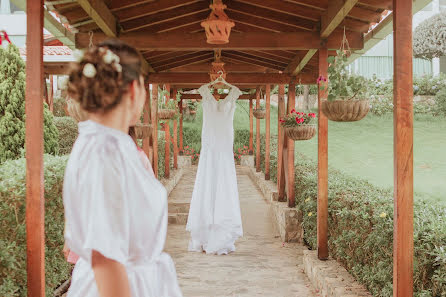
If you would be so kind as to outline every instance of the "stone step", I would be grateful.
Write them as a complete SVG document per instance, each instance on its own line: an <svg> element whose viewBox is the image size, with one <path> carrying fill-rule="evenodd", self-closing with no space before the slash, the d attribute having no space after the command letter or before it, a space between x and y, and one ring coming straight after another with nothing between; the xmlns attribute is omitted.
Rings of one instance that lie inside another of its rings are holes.
<svg viewBox="0 0 446 297"><path fill-rule="evenodd" d="M168 218L168 223L171 224L182 225L186 225L187 223L188 213L175 213L173 214L169 213Z"/></svg>
<svg viewBox="0 0 446 297"><path fill-rule="evenodd" d="M168 213L171 214L184 213L188 213L190 208L190 201L169 201L168 204Z"/></svg>

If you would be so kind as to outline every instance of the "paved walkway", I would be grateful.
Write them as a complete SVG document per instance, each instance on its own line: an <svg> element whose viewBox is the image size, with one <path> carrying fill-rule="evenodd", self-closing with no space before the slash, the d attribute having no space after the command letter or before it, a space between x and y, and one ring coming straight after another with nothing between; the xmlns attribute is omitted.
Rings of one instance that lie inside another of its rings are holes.
<svg viewBox="0 0 446 297"><path fill-rule="evenodd" d="M274 226L269 207L259 191L243 169L238 168L237 172L244 231L244 237L236 242L237 251L229 255L219 256L188 252L187 248L189 235L185 230L185 225L169 225L168 236L166 250L174 259L181 287L185 297L246 297L257 296L280 297L307 297L318 296L303 271L302 258L304 246L297 244L283 244L277 232L273 227ZM196 168L186 169L183 177L168 199L183 201L191 196L193 187Z"/></svg>

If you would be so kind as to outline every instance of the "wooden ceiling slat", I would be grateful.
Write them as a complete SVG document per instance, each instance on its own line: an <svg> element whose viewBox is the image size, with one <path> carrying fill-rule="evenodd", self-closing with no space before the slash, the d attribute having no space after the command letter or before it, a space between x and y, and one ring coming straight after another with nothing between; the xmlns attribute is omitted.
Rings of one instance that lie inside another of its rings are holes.
<svg viewBox="0 0 446 297"><path fill-rule="evenodd" d="M283 1L271 0L235 0L238 2L242 2L247 4L256 5L254 6L265 8L274 11L283 13L317 22L320 20L321 15L321 11L313 9L300 5ZM315 3L315 1L311 1Z"/></svg>
<svg viewBox="0 0 446 297"><path fill-rule="evenodd" d="M281 84L287 84L291 81L291 77L287 74L271 73L247 73L249 74L241 73L228 73L226 79L230 84L245 85ZM208 73L177 73L174 72L170 73L154 73L149 75L148 80L152 83L168 83L172 85L193 85L207 83L210 79ZM317 78L315 74L311 73L301 75L301 80L303 84L314 84Z"/></svg>
<svg viewBox="0 0 446 297"><path fill-rule="evenodd" d="M232 28L232 32L242 33L257 32L265 32L272 33L270 32L280 33L280 31L269 28L261 27L254 25L253 25L246 23L241 23L237 20L233 20L235 24L236 25Z"/></svg>
<svg viewBox="0 0 446 297"><path fill-rule="evenodd" d="M228 11L235 11L242 14L255 16L267 20L294 27L299 29L308 30L312 30L315 28L316 22L294 16L280 12L275 11L252 5L240 2L226 0L225 2Z"/></svg>
<svg viewBox="0 0 446 297"><path fill-rule="evenodd" d="M161 51L176 50L211 50L215 49L240 50L299 50L318 49L321 45L321 40L316 32L270 33L253 33L231 34L230 41L228 44L217 45L207 44L205 36L201 33L188 34L180 33L148 34L144 30L120 34L120 39L141 50L157 50ZM364 43L363 38L363 34L347 31L346 33L351 49L361 49ZM338 49L342 40L343 33L341 29L328 37L326 42L328 49ZM88 33L78 33L76 36L76 44L78 48L84 48L88 46L90 38ZM104 34L100 33L93 34L93 42L98 43L107 38Z"/></svg>
<svg viewBox="0 0 446 297"><path fill-rule="evenodd" d="M178 54L178 56L171 57L168 59L155 61L151 60L151 64L155 67L159 67L159 66L172 64L176 62L186 60L200 56L201 56L213 53L212 52L206 51L198 51L194 52L186 52L183 54Z"/></svg>
<svg viewBox="0 0 446 297"><path fill-rule="evenodd" d="M145 3L138 5L131 6L119 9L112 9L118 18L122 21L126 21L160 13L165 11L172 10L188 5L195 3L202 2L202 0L164 0L151 3Z"/></svg>
<svg viewBox="0 0 446 297"><path fill-rule="evenodd" d="M83 8L76 4L75 6L71 5L71 8L67 9L65 7L56 6L56 10L58 14L67 18L71 24L77 23L89 19L90 17L85 11Z"/></svg>
<svg viewBox="0 0 446 297"><path fill-rule="evenodd" d="M165 71L169 69L172 69L180 66L184 66L188 65L205 61L209 61L213 59L213 53L210 53L198 56L185 60L180 61L167 65L165 65L155 68L157 72Z"/></svg>
<svg viewBox="0 0 446 297"><path fill-rule="evenodd" d="M345 17L349 14L350 10L354 7L358 0L332 0L329 4L326 14L322 17L321 22L321 27L320 34L322 38L326 38L341 24Z"/></svg>
<svg viewBox="0 0 446 297"><path fill-rule="evenodd" d="M143 29L144 33L152 33L163 32L171 30L192 24L200 23L203 20L208 16L208 11L203 11L196 14L189 15L180 17L166 22L154 24L153 25L141 22L139 26L130 28L125 28L124 26L124 31L127 32L135 31Z"/></svg>
<svg viewBox="0 0 446 297"><path fill-rule="evenodd" d="M254 14L253 15L247 14L232 10L227 9L226 13L229 17L234 20L238 23L247 24L258 28L262 28L274 30L276 32L293 32L299 29L303 30L312 31L314 27L307 27L303 26L298 28L295 26L286 25L278 22L265 19Z"/></svg>
<svg viewBox="0 0 446 297"><path fill-rule="evenodd" d="M357 3L362 4L371 7L375 8L379 8L385 10L392 10L393 2L392 0L361 0Z"/></svg>
<svg viewBox="0 0 446 297"><path fill-rule="evenodd" d="M287 62L280 62L276 60L268 59L270 58L265 58L254 55L251 54L246 51L222 51L222 53L226 53L230 54L235 55L249 59L257 61L259 61L270 64L274 66L279 66L280 68L284 68L287 66Z"/></svg>
<svg viewBox="0 0 446 297"><path fill-rule="evenodd" d="M155 2L159 0L110 0L110 9L114 10L130 8L135 6L152 2Z"/></svg>
<svg viewBox="0 0 446 297"><path fill-rule="evenodd" d="M146 27L175 20L179 18L186 17L197 14L204 11L209 12L209 8L207 3L203 2L198 2L190 5L178 7L178 8L163 11L158 13L145 16L127 21L121 21L121 26L127 31L131 30L135 30Z"/></svg>
<svg viewBox="0 0 446 297"><path fill-rule="evenodd" d="M253 58L245 57L239 54L232 52L222 52L222 57L225 57L233 61L242 61L242 62L254 65L261 66L276 70L282 71L285 68L280 66L262 61L258 59Z"/></svg>
<svg viewBox="0 0 446 297"><path fill-rule="evenodd" d="M361 21L372 22L378 23L380 21L382 13L380 12L355 6L351 10L349 16L350 17Z"/></svg>
<svg viewBox="0 0 446 297"><path fill-rule="evenodd" d="M97 25L107 36L114 37L118 36L117 27L117 21L115 17L111 12L106 5L103 0L76 0L79 4Z"/></svg>
<svg viewBox="0 0 446 297"><path fill-rule="evenodd" d="M263 58L267 59L271 61L276 61L280 63L288 64L290 60L290 58L286 58L260 51L243 51L243 52L252 56Z"/></svg>
<svg viewBox="0 0 446 297"><path fill-rule="evenodd" d="M234 63L225 61L223 56L223 60L225 63L224 68L227 73L251 73L255 72L262 73L266 72L266 67L264 67L243 63ZM190 65L182 66L176 68L171 71L180 72L189 72L193 73L200 72L209 72L211 68L211 62L204 63L198 63Z"/></svg>
<svg viewBox="0 0 446 297"><path fill-rule="evenodd" d="M260 52L264 52L269 54L282 58L291 59L297 54L295 52L291 52L279 50L265 50Z"/></svg>
<svg viewBox="0 0 446 297"><path fill-rule="evenodd" d="M317 1L311 0L284 0L287 2L294 3L292 4L297 4L308 7L314 9L324 11L322 10L326 10L327 6L327 0L321 0Z"/></svg>

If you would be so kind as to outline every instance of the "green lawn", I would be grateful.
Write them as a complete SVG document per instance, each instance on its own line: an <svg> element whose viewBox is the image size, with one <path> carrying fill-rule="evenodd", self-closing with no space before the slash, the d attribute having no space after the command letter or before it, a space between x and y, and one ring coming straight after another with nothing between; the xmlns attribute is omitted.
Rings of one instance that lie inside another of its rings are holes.
<svg viewBox="0 0 446 297"><path fill-rule="evenodd" d="M368 115L364 120L354 123L339 123L329 121L328 141L329 145L329 166L339 169L351 175L365 179L378 186L393 187L393 120L391 115L380 117ZM414 188L416 196L426 199L442 201L446 204L446 118L436 118L428 116L416 116L414 127ZM239 102L237 108L234 120L234 129L249 129L248 102ZM296 142L296 155L300 153L313 159L317 160L317 136L311 140ZM277 108L271 107L271 134L277 134ZM199 108L196 122L184 124L195 127L201 127L201 108ZM261 129L263 133L265 127L264 120L261 120Z"/></svg>

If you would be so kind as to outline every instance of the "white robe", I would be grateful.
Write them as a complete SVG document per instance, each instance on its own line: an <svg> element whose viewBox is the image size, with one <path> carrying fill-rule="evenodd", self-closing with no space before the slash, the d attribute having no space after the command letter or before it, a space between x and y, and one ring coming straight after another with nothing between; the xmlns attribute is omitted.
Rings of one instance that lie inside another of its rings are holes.
<svg viewBox="0 0 446 297"><path fill-rule="evenodd" d="M154 176L146 169L142 163L135 144L127 134L91 121L79 122L79 136L74 145L65 173L63 196L66 220L65 240L69 248L80 257L74 269L68 297L95 297L99 296L91 264L91 256L93 249L106 257L121 263L126 267L132 297L181 297L182 293L179 288L174 264L170 256L163 252L167 229L167 197L166 190Z"/></svg>

